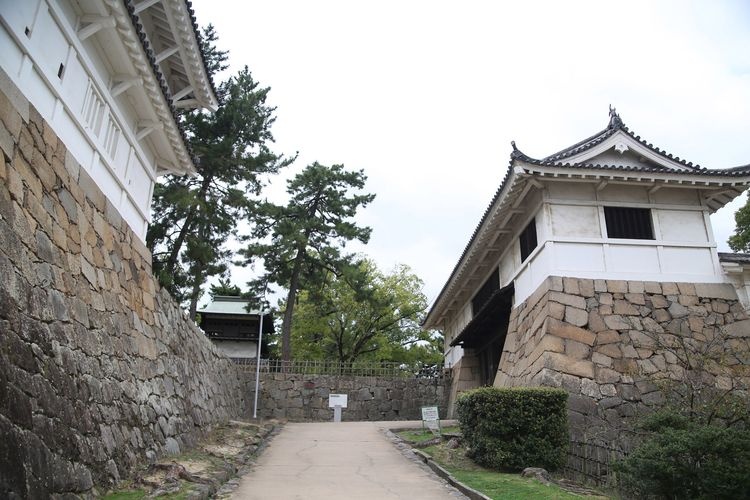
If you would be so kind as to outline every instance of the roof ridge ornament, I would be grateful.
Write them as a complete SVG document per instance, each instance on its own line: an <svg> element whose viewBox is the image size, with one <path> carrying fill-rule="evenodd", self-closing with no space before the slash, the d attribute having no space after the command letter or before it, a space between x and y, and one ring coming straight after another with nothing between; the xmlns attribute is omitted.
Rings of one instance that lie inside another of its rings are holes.
<svg viewBox="0 0 750 500"><path fill-rule="evenodd" d="M609 115L610 119L607 129L614 129L623 128L624 124L622 120L617 112L615 106L614 108L610 103L609 108Z"/></svg>
<svg viewBox="0 0 750 500"><path fill-rule="evenodd" d="M526 155L517 148L515 141L511 141L511 145L513 149L511 153L511 159L521 159L528 158L527 155Z"/></svg>

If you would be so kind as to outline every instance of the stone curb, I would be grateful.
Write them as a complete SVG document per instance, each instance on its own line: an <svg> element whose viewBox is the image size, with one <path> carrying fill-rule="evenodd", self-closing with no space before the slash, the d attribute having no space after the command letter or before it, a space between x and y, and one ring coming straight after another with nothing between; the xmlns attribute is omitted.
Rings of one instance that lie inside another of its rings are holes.
<svg viewBox="0 0 750 500"><path fill-rule="evenodd" d="M467 497L473 500L491 500L491 498L472 488L459 481L445 469L439 465L427 454L417 449L412 449L412 452L418 457L439 476L448 482L452 486L459 490L463 494Z"/></svg>

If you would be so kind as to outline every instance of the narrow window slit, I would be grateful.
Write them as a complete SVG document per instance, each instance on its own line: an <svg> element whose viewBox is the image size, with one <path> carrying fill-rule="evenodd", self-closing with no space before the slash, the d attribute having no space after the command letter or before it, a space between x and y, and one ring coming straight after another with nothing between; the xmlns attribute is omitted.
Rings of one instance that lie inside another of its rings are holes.
<svg viewBox="0 0 750 500"><path fill-rule="evenodd" d="M59 68L57 74L58 78L61 79L64 71L64 64L60 63Z"/></svg>

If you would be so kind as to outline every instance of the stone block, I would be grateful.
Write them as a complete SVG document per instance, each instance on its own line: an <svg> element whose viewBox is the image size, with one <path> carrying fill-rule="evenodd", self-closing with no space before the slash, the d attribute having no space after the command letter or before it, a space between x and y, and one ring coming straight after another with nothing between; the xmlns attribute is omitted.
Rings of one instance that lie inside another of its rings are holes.
<svg viewBox="0 0 750 500"><path fill-rule="evenodd" d="M586 309L586 303L585 299L579 296L572 295L553 291L548 293L548 299L551 301L557 302L565 305L575 307L581 309Z"/></svg>
<svg viewBox="0 0 750 500"><path fill-rule="evenodd" d="M631 294L643 294L645 290L645 283L641 281L628 281L628 292Z"/></svg>
<svg viewBox="0 0 750 500"><path fill-rule="evenodd" d="M616 344L606 344L604 345L597 345L594 350L598 353L600 353L611 358L617 359L622 357L622 353L619 346Z"/></svg>
<svg viewBox="0 0 750 500"><path fill-rule="evenodd" d="M581 393L585 396L591 397L595 399L601 399L601 393L599 389L599 385L594 381L587 378L581 379Z"/></svg>
<svg viewBox="0 0 750 500"><path fill-rule="evenodd" d="M728 300L737 300L737 296L736 289L731 284L725 283L694 283L695 295L701 297Z"/></svg>
<svg viewBox="0 0 750 500"><path fill-rule="evenodd" d="M662 294L665 295L675 295L679 294L679 290L676 284L674 283L669 282L665 282L661 284L662 290Z"/></svg>
<svg viewBox="0 0 750 500"><path fill-rule="evenodd" d="M730 324L723 327L724 331L728 336L733 337L745 338L750 337L750 318L742 321L738 321Z"/></svg>
<svg viewBox="0 0 750 500"><path fill-rule="evenodd" d="M603 319L608 329L613 330L626 330L631 328L631 324L619 315L611 315L603 317Z"/></svg>
<svg viewBox="0 0 750 500"><path fill-rule="evenodd" d="M582 360L575 360L563 354L555 353L546 353L544 366L553 370L571 375L588 378L594 378L594 366L590 361Z"/></svg>
<svg viewBox="0 0 750 500"><path fill-rule="evenodd" d="M668 310L672 318L682 318L688 315L689 313L688 309L684 306L676 302L674 302L669 306Z"/></svg>
<svg viewBox="0 0 750 500"><path fill-rule="evenodd" d="M600 293L599 296L599 303L605 305L613 305L613 302L614 303L612 294L608 293Z"/></svg>
<svg viewBox="0 0 750 500"><path fill-rule="evenodd" d="M621 280L606 280L607 286L607 290L611 293L623 293L623 294L628 292L628 282Z"/></svg>
<svg viewBox="0 0 750 500"><path fill-rule="evenodd" d="M588 345L569 339L565 339L565 354L569 356L574 359L588 359L590 355L591 351L590 347Z"/></svg>
<svg viewBox="0 0 750 500"><path fill-rule="evenodd" d="M602 353L598 352L594 352L592 355L592 362L596 365L598 365L609 369L612 365L612 358Z"/></svg>
<svg viewBox="0 0 750 500"><path fill-rule="evenodd" d="M664 323L670 321L672 317L669 312L665 309L656 309L653 313L654 320L660 323Z"/></svg>
<svg viewBox="0 0 750 500"><path fill-rule="evenodd" d="M590 346L594 345L595 338L595 334L590 331L584 329L549 317L545 326L545 331L550 334L559 337L574 340Z"/></svg>
<svg viewBox="0 0 750 500"><path fill-rule="evenodd" d="M593 332L598 333L608 329L599 313L595 310L591 310L588 315L588 329Z"/></svg>
<svg viewBox="0 0 750 500"><path fill-rule="evenodd" d="M626 300L618 300L620 299L614 301L614 306L613 310L614 314L619 315L639 315L638 311L631 303Z"/></svg>
<svg viewBox="0 0 750 500"><path fill-rule="evenodd" d="M711 300L711 309L715 312L720 314L724 314L730 312L730 307L727 303L720 300Z"/></svg>
<svg viewBox="0 0 750 500"><path fill-rule="evenodd" d="M694 284L690 283L677 283L678 290L681 295L696 295L696 290Z"/></svg>
<svg viewBox="0 0 750 500"><path fill-rule="evenodd" d="M570 306L566 306L565 311L565 320L566 322L576 326L581 327L585 326L588 322L589 315L584 309L580 309Z"/></svg>
<svg viewBox="0 0 750 500"><path fill-rule="evenodd" d="M595 281L594 279L594 284L595 292L599 293L603 292L607 292L607 284L605 280L597 279Z"/></svg>
<svg viewBox="0 0 750 500"><path fill-rule="evenodd" d="M559 320L563 320L565 313L565 305L555 302L548 302L548 312L549 316ZM726 312L728 312L728 306Z"/></svg>
<svg viewBox="0 0 750 500"><path fill-rule="evenodd" d="M687 306L694 306L698 304L699 300L697 296L689 295L682 295L678 296L678 302L680 305Z"/></svg>
<svg viewBox="0 0 750 500"><path fill-rule="evenodd" d="M578 279L569 277L563 277L563 287L566 294L576 295L580 295L580 291L578 281Z"/></svg>

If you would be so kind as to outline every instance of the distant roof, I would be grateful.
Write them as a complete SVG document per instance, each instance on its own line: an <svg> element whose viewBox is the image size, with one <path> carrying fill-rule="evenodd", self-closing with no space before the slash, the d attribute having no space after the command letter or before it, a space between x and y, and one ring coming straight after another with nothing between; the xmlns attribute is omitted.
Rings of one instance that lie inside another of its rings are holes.
<svg viewBox="0 0 750 500"><path fill-rule="evenodd" d="M728 262L742 264L750 264L750 254L746 253L725 253L719 252L718 254L721 262Z"/></svg>
<svg viewBox="0 0 750 500"><path fill-rule="evenodd" d="M260 315L261 310L255 309L248 312L246 308L249 303L250 305L250 299L233 296L214 296L212 300L205 308L198 310L199 313L219 314L250 315ZM266 311L266 315L270 314Z"/></svg>

